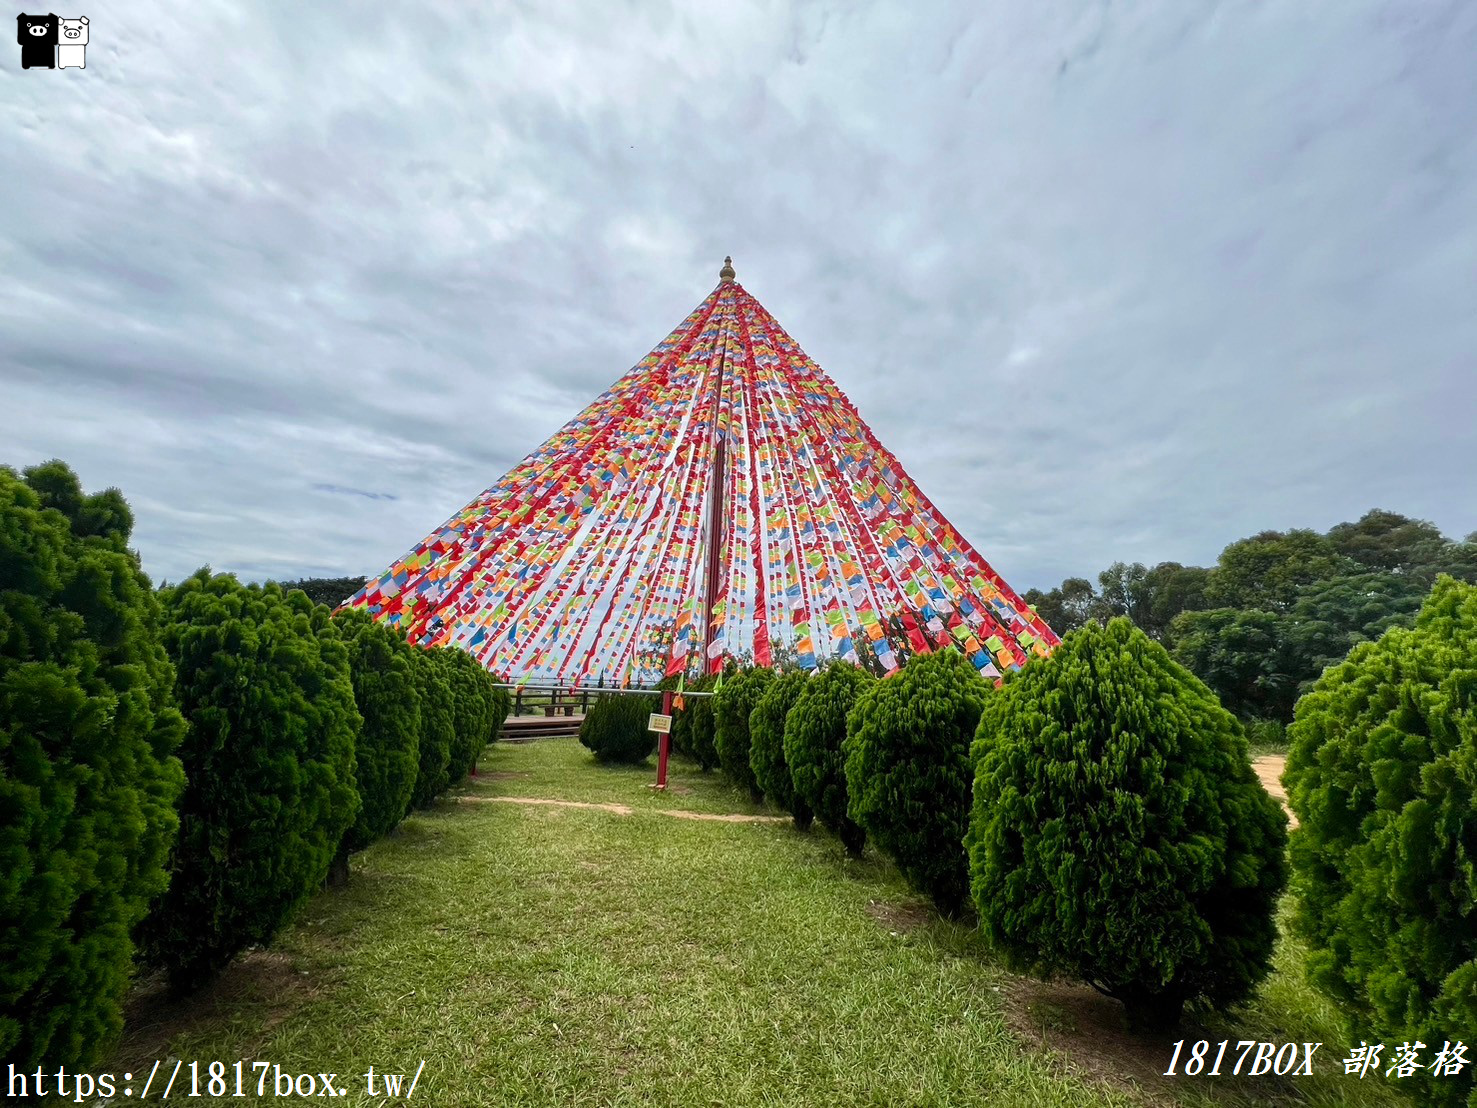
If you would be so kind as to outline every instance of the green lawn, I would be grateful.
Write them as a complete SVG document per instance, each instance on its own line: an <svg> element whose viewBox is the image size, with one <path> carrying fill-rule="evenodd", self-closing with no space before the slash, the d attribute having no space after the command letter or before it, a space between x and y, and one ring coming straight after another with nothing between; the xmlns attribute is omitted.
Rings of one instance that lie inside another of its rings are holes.
<svg viewBox="0 0 1477 1108"><path fill-rule="evenodd" d="M316 895L270 952L249 955L211 991L182 1008L157 1002L139 1006L115 1068L137 1068L152 1057L266 1061L296 1072L336 1071L352 1094L335 1104L399 1104L364 1092L364 1070L411 1073L426 1060L413 1102L435 1105L1072 1105L1245 1103L1396 1104L1381 1082L1342 1077L1343 1042L1330 1011L1295 977L1297 951L1286 948L1277 980L1239 1022L1210 1024L1215 1036L1323 1040L1322 1077L1297 1083L1153 1078L1169 1061L1169 1045L1134 1043L1112 1028L1085 1042L1080 1010L1058 1001L1029 1002L1030 989L997 967L971 929L936 920L910 895L890 865L872 855L852 863L824 831L800 835L787 824L678 820L660 810L753 814L754 807L718 779L678 762L666 795L645 788L655 771L598 768L573 739L492 747L481 760L482 775L356 859L351 885ZM475 800L495 795L621 804L632 813Z"/></svg>

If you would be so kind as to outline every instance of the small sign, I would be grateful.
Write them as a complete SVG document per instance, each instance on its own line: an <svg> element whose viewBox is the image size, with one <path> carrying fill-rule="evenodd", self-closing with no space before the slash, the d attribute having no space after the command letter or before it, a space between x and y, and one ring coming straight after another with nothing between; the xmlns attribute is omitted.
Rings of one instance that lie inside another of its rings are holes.
<svg viewBox="0 0 1477 1108"><path fill-rule="evenodd" d="M656 713L651 713L649 717L649 730L661 734L669 734L671 729L672 719L671 715Z"/></svg>

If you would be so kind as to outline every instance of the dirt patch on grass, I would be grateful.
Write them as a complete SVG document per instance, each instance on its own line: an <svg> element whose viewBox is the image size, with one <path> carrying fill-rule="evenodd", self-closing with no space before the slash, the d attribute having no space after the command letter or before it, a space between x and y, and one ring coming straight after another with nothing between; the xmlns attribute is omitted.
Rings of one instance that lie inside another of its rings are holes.
<svg viewBox="0 0 1477 1108"><path fill-rule="evenodd" d="M238 957L212 984L185 998L171 998L162 973L153 974L137 982L124 1005L125 1031L114 1053L116 1070L147 1070L153 1060L168 1058L171 1044L182 1035L212 1032L239 1018L241 1011L256 1007L261 1013L260 1035L264 1036L319 993L320 987L284 953L257 949Z"/></svg>
<svg viewBox="0 0 1477 1108"><path fill-rule="evenodd" d="M634 809L627 805L605 802L590 802L570 801L554 799L504 796L468 796L453 797L456 801L486 803L509 803L530 806L547 806L552 807L603 811L625 816L634 815Z"/></svg>
<svg viewBox="0 0 1477 1108"><path fill-rule="evenodd" d="M630 816L637 810L627 805L607 802L585 802L554 799L507 796L468 796L452 798L459 801L508 803L533 806L543 806L606 811L617 815ZM763 823L786 822L790 817L734 813L705 813L676 809L649 808L641 811L677 818L701 821L736 823Z"/></svg>
<svg viewBox="0 0 1477 1108"><path fill-rule="evenodd" d="M702 813L685 810L665 809L654 809L661 814L683 819L735 823L783 823L789 821L789 817L754 814L726 813Z"/></svg>
<svg viewBox="0 0 1477 1108"><path fill-rule="evenodd" d="M889 930L896 932L910 931L927 925L931 917L927 906L915 904L898 905L873 900L868 903L867 913Z"/></svg>
<svg viewBox="0 0 1477 1108"><path fill-rule="evenodd" d="M1165 1076L1177 1040L1186 1039L1186 1049L1201 1039L1213 1043L1205 1068L1209 1068L1225 1034L1213 1034L1187 1017L1177 1031L1156 1035L1129 1033L1122 1005L1086 985L1067 982L1045 982L1016 978L1002 992L1006 1027L1025 1044L1057 1054L1067 1068L1081 1076L1135 1095L1150 1105L1177 1105L1188 1078ZM1271 1104L1303 1102L1290 1078L1230 1076L1228 1063L1222 1060L1223 1075L1196 1089ZM1225 1056L1234 1065L1234 1041Z"/></svg>
<svg viewBox="0 0 1477 1108"><path fill-rule="evenodd" d="M1253 760L1253 767L1259 779L1270 795L1280 802L1288 812L1290 827L1298 827L1298 821L1287 805L1287 794L1280 780L1285 767L1286 755L1264 755Z"/></svg>

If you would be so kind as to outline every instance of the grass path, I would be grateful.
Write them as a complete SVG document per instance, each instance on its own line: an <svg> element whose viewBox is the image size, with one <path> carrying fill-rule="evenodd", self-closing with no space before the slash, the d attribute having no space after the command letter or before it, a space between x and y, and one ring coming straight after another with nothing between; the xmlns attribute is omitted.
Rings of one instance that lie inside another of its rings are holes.
<svg viewBox="0 0 1477 1108"><path fill-rule="evenodd" d="M647 789L653 771L597 768L571 739L489 749L480 776L355 860L350 887L316 895L270 951L249 955L213 989L180 1009L141 997L116 1069L157 1057L265 1061L299 1072L337 1071L353 1092L340 1105L398 1104L363 1093L364 1070L409 1073L426 1060L413 1103L456 1108L493 1105L1082 1105L1267 1103L1390 1104L1382 1086L1332 1079L1304 1086L1167 1083L1153 1074L1169 1060L1168 1044L1133 1044L1088 1018L1072 996L1027 986L994 966L973 930L933 918L882 859L850 860L828 834L798 834L787 822L664 817L768 815L716 779L679 765L666 794ZM1327 1013L1292 978L1232 1028L1246 1035L1326 1038Z"/></svg>

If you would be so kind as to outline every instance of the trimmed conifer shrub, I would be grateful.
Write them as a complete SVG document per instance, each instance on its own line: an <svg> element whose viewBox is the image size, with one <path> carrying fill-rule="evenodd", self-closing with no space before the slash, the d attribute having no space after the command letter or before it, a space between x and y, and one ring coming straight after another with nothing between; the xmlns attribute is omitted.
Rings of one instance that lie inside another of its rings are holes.
<svg viewBox="0 0 1477 1108"><path fill-rule="evenodd" d="M750 765L758 786L773 806L792 814L796 827L803 831L810 827L815 815L808 804L796 793L784 749L785 724L790 709L805 687L809 673L793 670L775 675L757 701L750 715Z"/></svg>
<svg viewBox="0 0 1477 1108"><path fill-rule="evenodd" d="M723 770L734 785L747 791L756 803L762 800L763 794L752 769L750 756L751 750L750 716L754 707L774 678L773 669L759 667L740 670L727 680L714 698L716 752Z"/></svg>
<svg viewBox="0 0 1477 1108"><path fill-rule="evenodd" d="M501 677L483 669L484 686L489 706L489 743L498 742L503 727L512 709L512 696L506 688L499 687Z"/></svg>
<svg viewBox="0 0 1477 1108"><path fill-rule="evenodd" d="M850 818L843 745L846 735L847 717L857 698L876 681L865 670L840 660L832 660L808 679L785 719L784 751L796 793L839 838L851 856L860 856L866 838L864 829Z"/></svg>
<svg viewBox="0 0 1477 1108"><path fill-rule="evenodd" d="M457 784L465 778L492 737L493 709L486 670L466 652L450 646L433 652L453 697L453 734L447 768L448 784Z"/></svg>
<svg viewBox="0 0 1477 1108"><path fill-rule="evenodd" d="M167 882L165 863L179 824L173 807L185 782L176 752L185 726L174 704L173 669L158 641L158 601L128 544L133 518L117 489L85 496L73 471L58 461L17 473L0 466L0 1058L20 1068L85 1068L97 1062L121 1028L121 1007L135 950L129 934Z"/></svg>
<svg viewBox="0 0 1477 1108"><path fill-rule="evenodd" d="M333 881L346 879L348 855L363 849L392 830L407 814L418 772L421 723L421 698L414 673L413 649L398 630L373 620L363 608L346 608L333 616L348 651L350 676L357 708L363 721L356 745L356 782L360 800L359 813L343 840L333 868Z"/></svg>
<svg viewBox="0 0 1477 1108"><path fill-rule="evenodd" d="M449 767L456 736L455 697L444 668L436 653L443 648L420 648L412 645L413 671L421 699L421 727L419 747L419 763L415 785L412 791L411 807L421 809L429 808L450 783Z"/></svg>
<svg viewBox="0 0 1477 1108"><path fill-rule="evenodd" d="M284 594L279 586L243 586L233 577L203 570L163 593L165 645L175 663L177 699L191 728L180 752L189 783L180 801L180 830L170 887L146 920L144 933L151 958L165 967L176 991L188 990L208 979L246 945L268 942L297 905L323 881L340 843L359 812L354 746L360 727L346 650L324 606L315 607L301 591Z"/></svg>
<svg viewBox="0 0 1477 1108"><path fill-rule="evenodd" d="M1297 906L1294 926L1313 946L1307 964L1312 983L1343 1004L1354 1037L1427 1043L1426 1065L1449 1040L1464 1038L1470 1051L1477 1028L1477 900L1472 872L1477 839L1477 587L1441 576L1410 629L1390 629L1377 641L1358 644L1343 663L1329 668L1297 705L1284 781L1299 823L1291 844ZM1477 1086L1470 1064L1459 1073L1433 1075L1427 1068L1401 1082L1417 1086L1420 1103L1444 1106L1477 1105Z"/></svg>
<svg viewBox="0 0 1477 1108"><path fill-rule="evenodd" d="M1286 880L1286 817L1253 773L1242 727L1201 683L1125 617L1103 627L1094 622L1068 634L1050 658L1033 661L986 699L973 755L978 765L968 839L973 895L985 934L1012 966L1045 976L1068 973L1124 1003L1132 1027L1157 1030L1177 1025L1184 1003L1198 997L1220 1007L1245 999L1269 970L1275 936L1274 907Z"/></svg>
<svg viewBox="0 0 1477 1108"><path fill-rule="evenodd" d="M717 767L719 763L715 740L716 733L713 696L695 696L686 698L685 713L688 717L684 734L690 756L696 760L701 770L705 773ZM705 693L712 693L716 680L716 675L705 675L690 683L689 691Z"/></svg>
<svg viewBox="0 0 1477 1108"><path fill-rule="evenodd" d="M658 734L649 729L649 715L660 710L661 698L630 693L616 693L600 696L593 702L580 725L579 740L600 762L638 764L646 760L657 748Z"/></svg>
<svg viewBox="0 0 1477 1108"><path fill-rule="evenodd" d="M859 696L848 717L847 736L843 746L850 816L876 845L889 854L912 886L930 896L941 912L954 917L969 901L968 856L963 843L970 817L973 778L970 750L990 686L964 655L952 648L912 656L898 673L869 687Z"/></svg>

